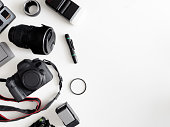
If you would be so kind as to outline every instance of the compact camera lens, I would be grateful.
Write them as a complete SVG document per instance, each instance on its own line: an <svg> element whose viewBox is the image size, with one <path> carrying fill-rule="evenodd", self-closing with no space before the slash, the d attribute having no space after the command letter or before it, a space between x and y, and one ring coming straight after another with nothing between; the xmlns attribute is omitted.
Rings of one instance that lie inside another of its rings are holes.
<svg viewBox="0 0 170 127"><path fill-rule="evenodd" d="M12 27L9 31L8 36L9 40L15 44L17 46L23 48L30 48L34 54L37 54L46 55L50 53L52 51L55 44L56 36L54 31L52 27L47 26L43 25L42 27L29 26L25 25L20 25L18 26Z"/></svg>

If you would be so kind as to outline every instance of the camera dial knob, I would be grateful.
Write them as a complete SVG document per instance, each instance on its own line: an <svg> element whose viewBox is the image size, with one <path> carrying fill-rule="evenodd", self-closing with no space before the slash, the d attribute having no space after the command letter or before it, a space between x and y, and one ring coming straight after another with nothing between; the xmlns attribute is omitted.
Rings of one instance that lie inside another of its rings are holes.
<svg viewBox="0 0 170 127"><path fill-rule="evenodd" d="M28 90L32 90L32 91L36 90L41 87L43 79L43 77L41 73L35 70L29 70L25 72L24 73L22 77L22 82L26 89L27 88Z"/></svg>

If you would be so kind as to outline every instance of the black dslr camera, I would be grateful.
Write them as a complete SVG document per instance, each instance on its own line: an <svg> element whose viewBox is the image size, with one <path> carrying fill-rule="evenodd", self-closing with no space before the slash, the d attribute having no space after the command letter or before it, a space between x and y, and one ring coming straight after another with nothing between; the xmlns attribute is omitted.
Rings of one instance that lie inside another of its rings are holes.
<svg viewBox="0 0 170 127"><path fill-rule="evenodd" d="M18 102L23 100L29 95L47 83L53 79L53 76L50 71L47 67L44 61L42 61L38 59L31 60L27 59L25 59L17 65L18 72L16 73L11 77L7 79L6 85L8 88L10 92L16 101L18 101Z"/></svg>

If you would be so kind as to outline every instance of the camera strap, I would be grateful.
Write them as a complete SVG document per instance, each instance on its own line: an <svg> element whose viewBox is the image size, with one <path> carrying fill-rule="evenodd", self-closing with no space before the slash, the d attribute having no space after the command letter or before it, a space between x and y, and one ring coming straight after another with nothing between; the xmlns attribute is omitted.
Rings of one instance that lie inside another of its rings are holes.
<svg viewBox="0 0 170 127"><path fill-rule="evenodd" d="M63 80L56 66L52 62L47 60L44 60L42 61L48 65L51 65L56 71L58 73L59 81L59 91L55 97L43 107L41 109L41 100L38 98L34 98L28 97L26 98L22 101L20 102L33 102L37 103L37 107L36 105L35 109L29 110L31 109L22 109L10 106L2 105L0 105L0 111L4 112L15 111L21 113L25 114L24 115L24 116L12 119L9 119L4 116L1 113L0 116L0 122L8 122L17 121L28 117L32 115L48 109L55 100L59 97L62 87L62 82ZM16 102L18 101L16 101L12 98L8 98L1 95L0 96L0 100L7 101ZM6 82L6 79L0 79L0 82Z"/></svg>

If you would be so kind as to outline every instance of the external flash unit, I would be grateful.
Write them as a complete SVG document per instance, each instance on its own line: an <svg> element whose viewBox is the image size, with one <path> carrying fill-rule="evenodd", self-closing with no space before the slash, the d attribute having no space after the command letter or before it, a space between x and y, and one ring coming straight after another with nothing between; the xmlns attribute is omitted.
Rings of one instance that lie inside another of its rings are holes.
<svg viewBox="0 0 170 127"><path fill-rule="evenodd" d="M78 20L80 13L79 11L81 10L80 6L73 2L74 1L68 0L46 0L45 3L55 11L57 12L65 18L71 23L73 24L78 21L75 20Z"/></svg>

